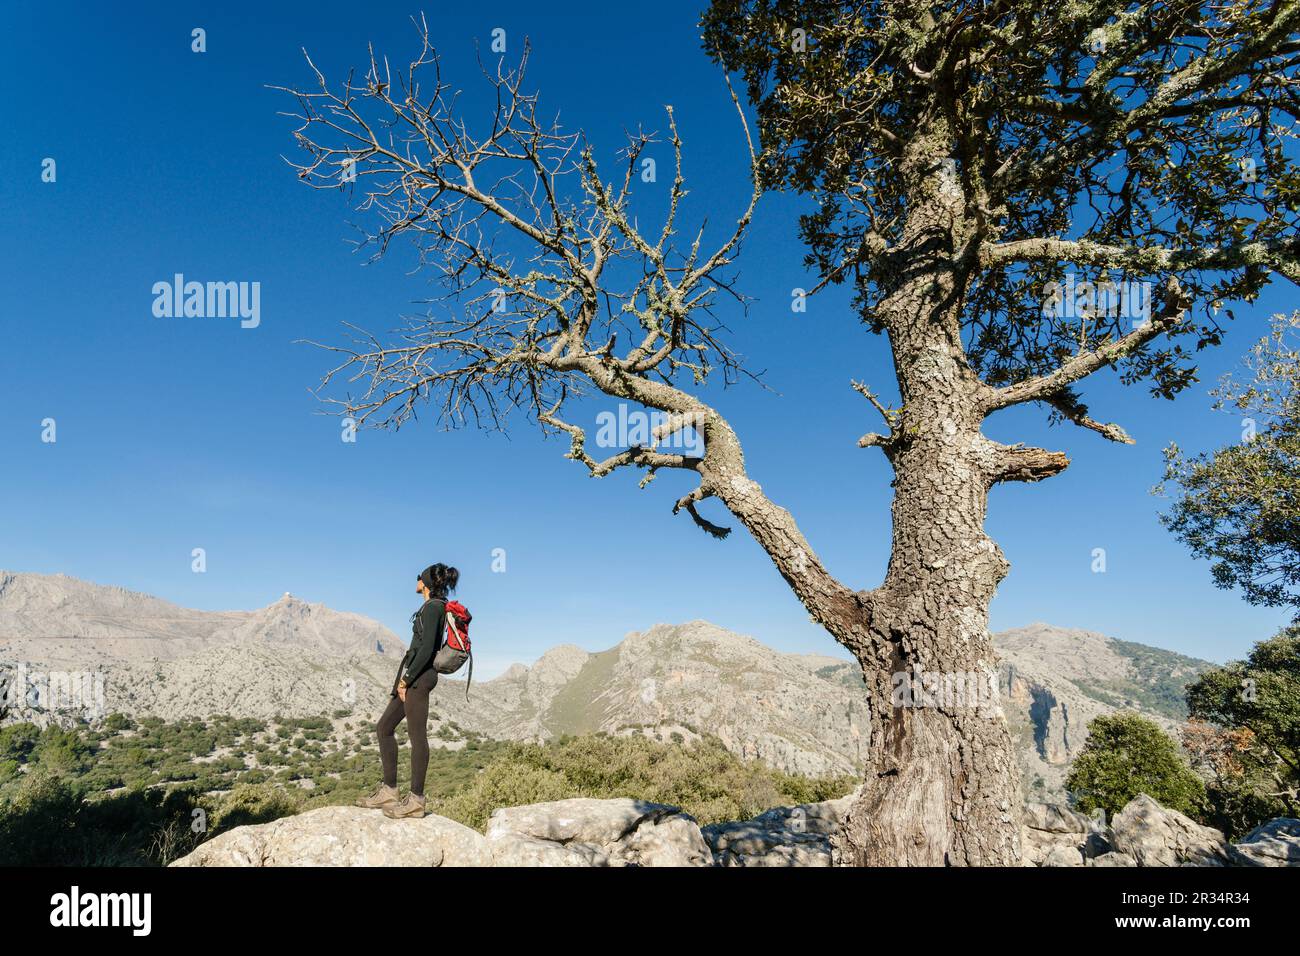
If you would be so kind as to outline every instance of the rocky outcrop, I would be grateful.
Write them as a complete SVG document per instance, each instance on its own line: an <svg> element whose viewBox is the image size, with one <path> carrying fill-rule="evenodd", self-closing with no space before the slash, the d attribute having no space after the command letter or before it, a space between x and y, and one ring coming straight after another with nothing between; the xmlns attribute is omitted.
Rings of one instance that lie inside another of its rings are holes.
<svg viewBox="0 0 1300 956"><path fill-rule="evenodd" d="M675 807L627 799L599 800L582 798L497 810L490 821L486 836L447 818L432 814L420 819L393 820L376 811L349 807L326 807L267 823L239 827L210 840L172 866L402 866L413 867L446 866L635 866L658 867L712 865L712 856L695 820Z"/></svg>
<svg viewBox="0 0 1300 956"><path fill-rule="evenodd" d="M1124 807L1107 826L1100 817L1094 820L1062 805L1038 803L1026 805L1024 816L1023 846L1025 864L1041 866L1220 866L1228 864L1231 851L1221 831L1201 825L1180 813L1163 807L1147 795L1141 794Z"/></svg>
<svg viewBox="0 0 1300 956"><path fill-rule="evenodd" d="M710 865L713 860L695 818L671 806L629 799L578 798L497 810L493 813L485 833L495 866L602 866L689 867Z"/></svg>
<svg viewBox="0 0 1300 956"><path fill-rule="evenodd" d="M1257 827L1230 848L1233 864L1243 866L1300 866L1300 820L1292 818L1278 818Z"/></svg>
<svg viewBox="0 0 1300 956"><path fill-rule="evenodd" d="M417 820L392 820L377 811L348 807L326 807L267 823L240 827L211 839L172 866L245 866L696 867L829 867L838 862L835 848L853 795L838 800L772 809L751 819L699 827L694 818L673 806L628 799L573 799L500 809L492 815L485 835L436 814ZM1221 835L1141 794L1120 812L1108 828L1061 805L1031 804L1025 808L1025 864L1052 867L1214 866L1300 866L1300 820L1278 819L1258 828L1233 847Z"/></svg>
<svg viewBox="0 0 1300 956"><path fill-rule="evenodd" d="M1085 866L1093 859L1107 853L1111 848L1105 831L1089 818L1062 805L1043 803L1030 803L1024 810L1022 846L1025 864L1041 866Z"/></svg>
<svg viewBox="0 0 1300 956"><path fill-rule="evenodd" d="M1229 844L1219 830L1201 825L1179 812L1163 807L1143 793L1128 803L1107 826L1059 804L1036 803L1025 806L1023 840L1025 864L1040 866L1143 867L1168 866L1300 866L1300 820L1280 818L1259 826L1236 844Z"/></svg>
<svg viewBox="0 0 1300 956"><path fill-rule="evenodd" d="M393 820L374 810L337 806L321 808L263 824L239 827L215 837L171 865L184 867L205 866L408 866L421 867L452 866L492 866L493 860L488 841L479 833L445 817L430 815L418 820Z"/></svg>
<svg viewBox="0 0 1300 956"><path fill-rule="evenodd" d="M854 799L851 795L838 800L772 809L750 820L715 824L703 828L703 835L711 850L716 865L730 867L830 867L835 863L834 839L841 833L845 816Z"/></svg>
<svg viewBox="0 0 1300 956"><path fill-rule="evenodd" d="M1163 807L1146 794L1139 794L1116 815L1111 824L1112 843L1117 851L1131 855L1139 866L1224 866L1230 861L1228 844L1222 832L1199 824L1179 812Z"/></svg>

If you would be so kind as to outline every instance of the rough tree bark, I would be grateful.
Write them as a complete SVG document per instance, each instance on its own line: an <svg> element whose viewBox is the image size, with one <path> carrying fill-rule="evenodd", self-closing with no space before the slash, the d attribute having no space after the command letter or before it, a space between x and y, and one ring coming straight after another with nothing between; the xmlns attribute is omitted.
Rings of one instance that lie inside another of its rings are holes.
<svg viewBox="0 0 1300 956"><path fill-rule="evenodd" d="M988 606L1009 565L984 531L988 488L1003 476L1009 453L981 435L986 387L969 367L960 340L959 301L969 269L961 259L976 229L963 219L960 193L945 177L943 160L953 151L945 130L940 126L917 135L903 158L918 185L914 203L893 256L897 259L879 313L890 338L903 412L881 443L895 471L891 557L885 581L872 600L871 642L858 654L870 692L873 720L870 771L849 816L847 850L853 863L890 865L1015 864L1020 858L1018 770L1007 725L996 697L996 665L988 629ZM898 674L938 674L938 693L926 707L898 699ZM1038 467L1042 477L1065 464L1046 455ZM944 700L943 688L958 685L972 693ZM992 700L977 692L993 687Z"/></svg>
<svg viewBox="0 0 1300 956"><path fill-rule="evenodd" d="M988 628L988 606L1009 565L984 530L988 489L1006 479L1037 480L1064 469L1064 455L1032 449L1008 449L981 435L990 390L969 367L961 344L959 308L977 228L964 218L960 192L945 174L952 146L944 126L937 124L911 141L903 160L917 186L900 242L887 254L895 260L878 314L890 339L903 411L887 420L890 434L863 439L884 449L895 471L891 557L884 584L845 610L857 616L831 628L857 655L867 685L873 722L868 775L851 810L844 854L848 863L887 865L1006 865L1020 862L1019 772L1008 728L996 695L996 664ZM914 693L929 687L933 693L899 695L900 675Z"/></svg>

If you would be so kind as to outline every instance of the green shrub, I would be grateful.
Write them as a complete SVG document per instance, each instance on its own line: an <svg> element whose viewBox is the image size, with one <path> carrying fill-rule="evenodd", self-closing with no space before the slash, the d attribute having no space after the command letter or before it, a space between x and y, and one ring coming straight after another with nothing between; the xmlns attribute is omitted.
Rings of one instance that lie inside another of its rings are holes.
<svg viewBox="0 0 1300 956"><path fill-rule="evenodd" d="M464 790L434 803L437 812L481 830L494 810L502 807L574 797L626 797L679 806L703 824L751 817L773 806L839 797L853 788L854 778L832 777L811 780L777 772L756 761L741 761L714 738L705 738L690 748L660 743L640 735L612 736L599 734L564 738L546 745L510 744Z"/></svg>
<svg viewBox="0 0 1300 956"><path fill-rule="evenodd" d="M29 759L47 769L56 771L75 772L82 770L86 767L93 753L93 749L76 729L66 730L52 724L44 730L38 739Z"/></svg>
<svg viewBox="0 0 1300 956"><path fill-rule="evenodd" d="M63 861L59 858L75 827L77 813L81 803L80 795L70 786L63 775L46 769L36 769L27 774L13 795L0 804L0 866L41 866L58 865Z"/></svg>
<svg viewBox="0 0 1300 956"><path fill-rule="evenodd" d="M244 825L268 822L298 812L302 800L294 793L278 786L262 784L239 784L226 794L210 818L213 834Z"/></svg>
<svg viewBox="0 0 1300 956"><path fill-rule="evenodd" d="M35 747L40 737L40 729L33 723L17 723L0 729L0 759L8 759L21 763L26 761Z"/></svg>
<svg viewBox="0 0 1300 956"><path fill-rule="evenodd" d="M1196 818L1204 814L1206 795L1204 783L1188 764L1177 744L1154 722L1130 711L1097 717L1088 724L1089 736L1083 749L1075 759L1065 785L1079 811L1090 814L1100 807L1111 817L1141 792L1165 806Z"/></svg>

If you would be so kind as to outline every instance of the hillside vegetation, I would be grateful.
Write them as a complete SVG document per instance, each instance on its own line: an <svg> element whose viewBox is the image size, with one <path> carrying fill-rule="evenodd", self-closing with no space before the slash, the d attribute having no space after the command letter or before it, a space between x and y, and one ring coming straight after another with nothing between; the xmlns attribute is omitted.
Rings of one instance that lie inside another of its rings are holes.
<svg viewBox="0 0 1300 956"><path fill-rule="evenodd" d="M349 804L380 780L379 759L371 728L340 711L331 717L264 720L226 717L165 722L157 718L131 719L115 713L97 729L16 724L0 729L0 865L163 865L193 850L203 840L237 826L268 821L319 806ZM758 761L741 761L714 738L703 737L692 744L654 741L639 734L566 736L542 745L499 742L461 731L448 721L438 731L443 746L431 748L427 790L431 811L481 829L495 808L577 796L604 797L630 796L679 805L705 823L751 816L771 806L842 796L855 784L851 777L807 778L772 770ZM404 727L399 728L399 787L409 784L409 761Z"/></svg>

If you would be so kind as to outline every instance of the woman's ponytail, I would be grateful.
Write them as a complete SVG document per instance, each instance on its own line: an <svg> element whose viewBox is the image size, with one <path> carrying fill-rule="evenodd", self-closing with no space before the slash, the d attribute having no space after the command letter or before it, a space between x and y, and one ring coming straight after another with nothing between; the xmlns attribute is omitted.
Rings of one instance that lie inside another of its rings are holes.
<svg viewBox="0 0 1300 956"><path fill-rule="evenodd" d="M455 590L459 577L459 572L456 568L439 563L430 566L421 572L419 576L434 597L445 599L450 591Z"/></svg>

